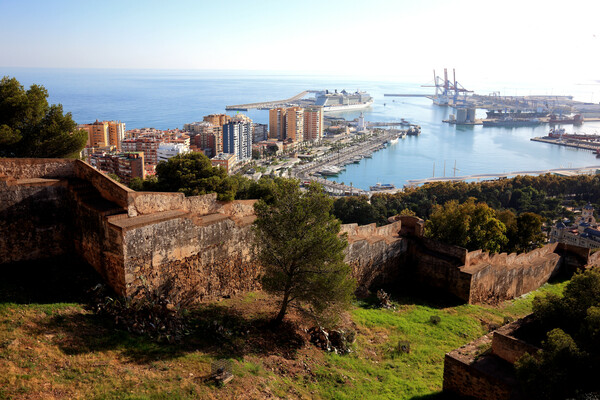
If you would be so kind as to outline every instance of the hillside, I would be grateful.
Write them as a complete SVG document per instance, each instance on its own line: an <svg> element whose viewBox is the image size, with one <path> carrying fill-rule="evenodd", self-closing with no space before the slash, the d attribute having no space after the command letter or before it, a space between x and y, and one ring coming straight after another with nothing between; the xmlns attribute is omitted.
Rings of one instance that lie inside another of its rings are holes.
<svg viewBox="0 0 600 400"><path fill-rule="evenodd" d="M444 354L482 335L494 324L502 324L505 316L514 318L530 313L532 294L494 307L459 304L448 299L432 299L433 293L420 296L397 293L393 299L394 309L375 308L376 298L355 302L349 313L342 318L342 325L357 332L352 354L344 356L323 352L310 343L305 331L311 323L295 313L281 331L274 333L268 329L266 321L276 310L275 301L259 291L204 305L190 313L192 323L189 334L179 345L160 344L116 328L113 321L95 315L85 307L86 292L99 278L77 260L60 258L25 265L16 265L0 283L0 399L127 399L328 398L350 399L355 398L439 398L441 390ZM222 388L206 381L213 361L223 358L232 360L234 379ZM565 283L547 284L537 292L560 292ZM399 340L410 343L410 353L406 354L397 350ZM430 321L431 315L441 317L438 325Z"/></svg>

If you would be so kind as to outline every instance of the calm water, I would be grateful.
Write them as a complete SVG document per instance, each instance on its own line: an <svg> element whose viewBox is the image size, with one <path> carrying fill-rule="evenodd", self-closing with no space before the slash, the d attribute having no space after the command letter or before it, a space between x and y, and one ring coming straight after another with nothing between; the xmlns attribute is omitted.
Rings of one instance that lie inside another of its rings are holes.
<svg viewBox="0 0 600 400"><path fill-rule="evenodd" d="M600 163L591 152L576 150L530 141L530 137L546 135L549 126L513 128L456 127L440 122L453 112L451 108L435 106L426 98L400 98L384 97L383 93L430 93L428 89L412 84L331 77L247 74L240 72L221 72L134 70L77 70L0 68L0 75L14 76L26 87L34 83L42 84L48 89L51 103L61 103L66 111L71 111L77 123L88 123L98 119L122 120L128 129L150 127L162 129L182 127L184 123L201 120L204 115L224 112L227 105L288 98L306 89L327 89L366 90L375 98L375 104L364 113L368 121L397 121L403 118L422 126L422 134L418 137L408 137L357 164L348 165L347 170L335 179L365 189L376 182L389 183L401 186L409 179L427 178L433 175L438 176L446 175L451 176L456 161L456 175L597 165ZM560 89L550 89L521 86L517 89L507 89L507 83L494 84L487 82L478 86L466 85L480 93L488 93L494 90L507 90L509 95L544 94L571 94L584 101L596 100L597 95L582 85L566 85ZM247 113L255 122L268 123L268 112L253 110ZM600 133L600 123L588 123L576 128L577 132ZM350 119L357 117L359 112L337 114Z"/></svg>

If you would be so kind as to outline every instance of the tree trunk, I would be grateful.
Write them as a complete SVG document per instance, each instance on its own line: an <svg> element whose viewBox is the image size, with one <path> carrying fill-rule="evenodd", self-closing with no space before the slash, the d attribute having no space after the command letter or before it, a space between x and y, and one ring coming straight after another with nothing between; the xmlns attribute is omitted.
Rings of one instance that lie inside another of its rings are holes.
<svg viewBox="0 0 600 400"><path fill-rule="evenodd" d="M284 294L284 299L283 297L281 308L278 314L274 320L273 321L273 325L278 326L282 321L286 313L288 304L289 302L289 297L290 293L286 290Z"/></svg>

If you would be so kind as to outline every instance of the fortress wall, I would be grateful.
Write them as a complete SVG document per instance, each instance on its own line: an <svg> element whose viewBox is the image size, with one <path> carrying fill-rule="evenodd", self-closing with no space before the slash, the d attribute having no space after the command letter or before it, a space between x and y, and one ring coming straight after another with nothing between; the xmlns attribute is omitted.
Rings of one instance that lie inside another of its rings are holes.
<svg viewBox="0 0 600 400"><path fill-rule="evenodd" d="M213 214L203 217L194 216L188 213L183 213L178 216L165 220L138 226L126 227L122 229L124 253L124 276L128 295L144 285L155 288L169 281L171 277L176 277L174 284L179 292L196 291L199 300L210 300L240 292L260 289L258 278L261 269L254 260L251 247L251 226L252 218L237 222L223 214Z"/></svg>
<svg viewBox="0 0 600 400"><path fill-rule="evenodd" d="M68 204L65 200L68 192L66 181L55 179L24 179L10 182L0 180L0 264L19 261L39 259L64 254L72 249L69 225L72 220L72 213ZM56 163L57 169L45 168L25 168L20 171L20 177L32 175L34 171L55 176L69 170L64 164ZM5 161L0 159L0 164L6 165Z"/></svg>
<svg viewBox="0 0 600 400"><path fill-rule="evenodd" d="M184 209L185 197L184 193L142 192L133 192L128 194L128 215L131 217L173 210L180 210Z"/></svg>
<svg viewBox="0 0 600 400"><path fill-rule="evenodd" d="M345 251L345 260L352 269L352 275L356 279L359 286L364 286L367 288L393 283L398 278L400 271L400 261L407 249L407 241L401 238L397 238L390 240L382 237L377 240L362 239L356 240L351 240Z"/></svg>
<svg viewBox="0 0 600 400"><path fill-rule="evenodd" d="M50 178L55 179L73 177L75 173L75 160L71 159L19 158L0 158L0 177L5 176L13 179Z"/></svg>
<svg viewBox="0 0 600 400"><path fill-rule="evenodd" d="M140 224L129 225L136 217L125 221L116 219L111 222L122 233L124 252L124 273L125 293L130 295L144 285L155 288L165 283L173 276L178 276L175 283L179 292L196 291L200 300L209 300L242 292L260 289L259 278L262 267L257 263L252 247L252 223L255 217L248 214L254 201L240 201L224 204L218 209L225 212L206 215L193 214L182 211L177 215L161 220L151 221L145 217L138 217ZM352 268L353 275L359 283L367 286L389 282L394 279L398 270L398 260L406 250L406 241L396 236L395 238L385 237L351 239L346 250L346 260Z"/></svg>
<svg viewBox="0 0 600 400"><path fill-rule="evenodd" d="M489 257L486 261L476 265L464 266L462 271L471 275L471 287L468 302L473 303L489 302L493 303L517 297L540 287L556 274L562 265L562 257L554 252L557 244L551 244L517 256L513 255L500 254Z"/></svg>

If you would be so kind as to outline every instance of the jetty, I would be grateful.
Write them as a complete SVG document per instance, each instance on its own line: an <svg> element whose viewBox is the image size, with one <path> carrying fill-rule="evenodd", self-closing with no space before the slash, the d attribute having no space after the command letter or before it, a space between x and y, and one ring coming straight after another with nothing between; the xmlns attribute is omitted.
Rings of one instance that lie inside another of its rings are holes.
<svg viewBox="0 0 600 400"><path fill-rule="evenodd" d="M247 111L251 109L259 109L272 108L285 107L295 103L310 93L315 92L310 90L306 90L290 98L282 100L266 101L262 102L252 103L233 105L226 106L226 110L230 110Z"/></svg>

